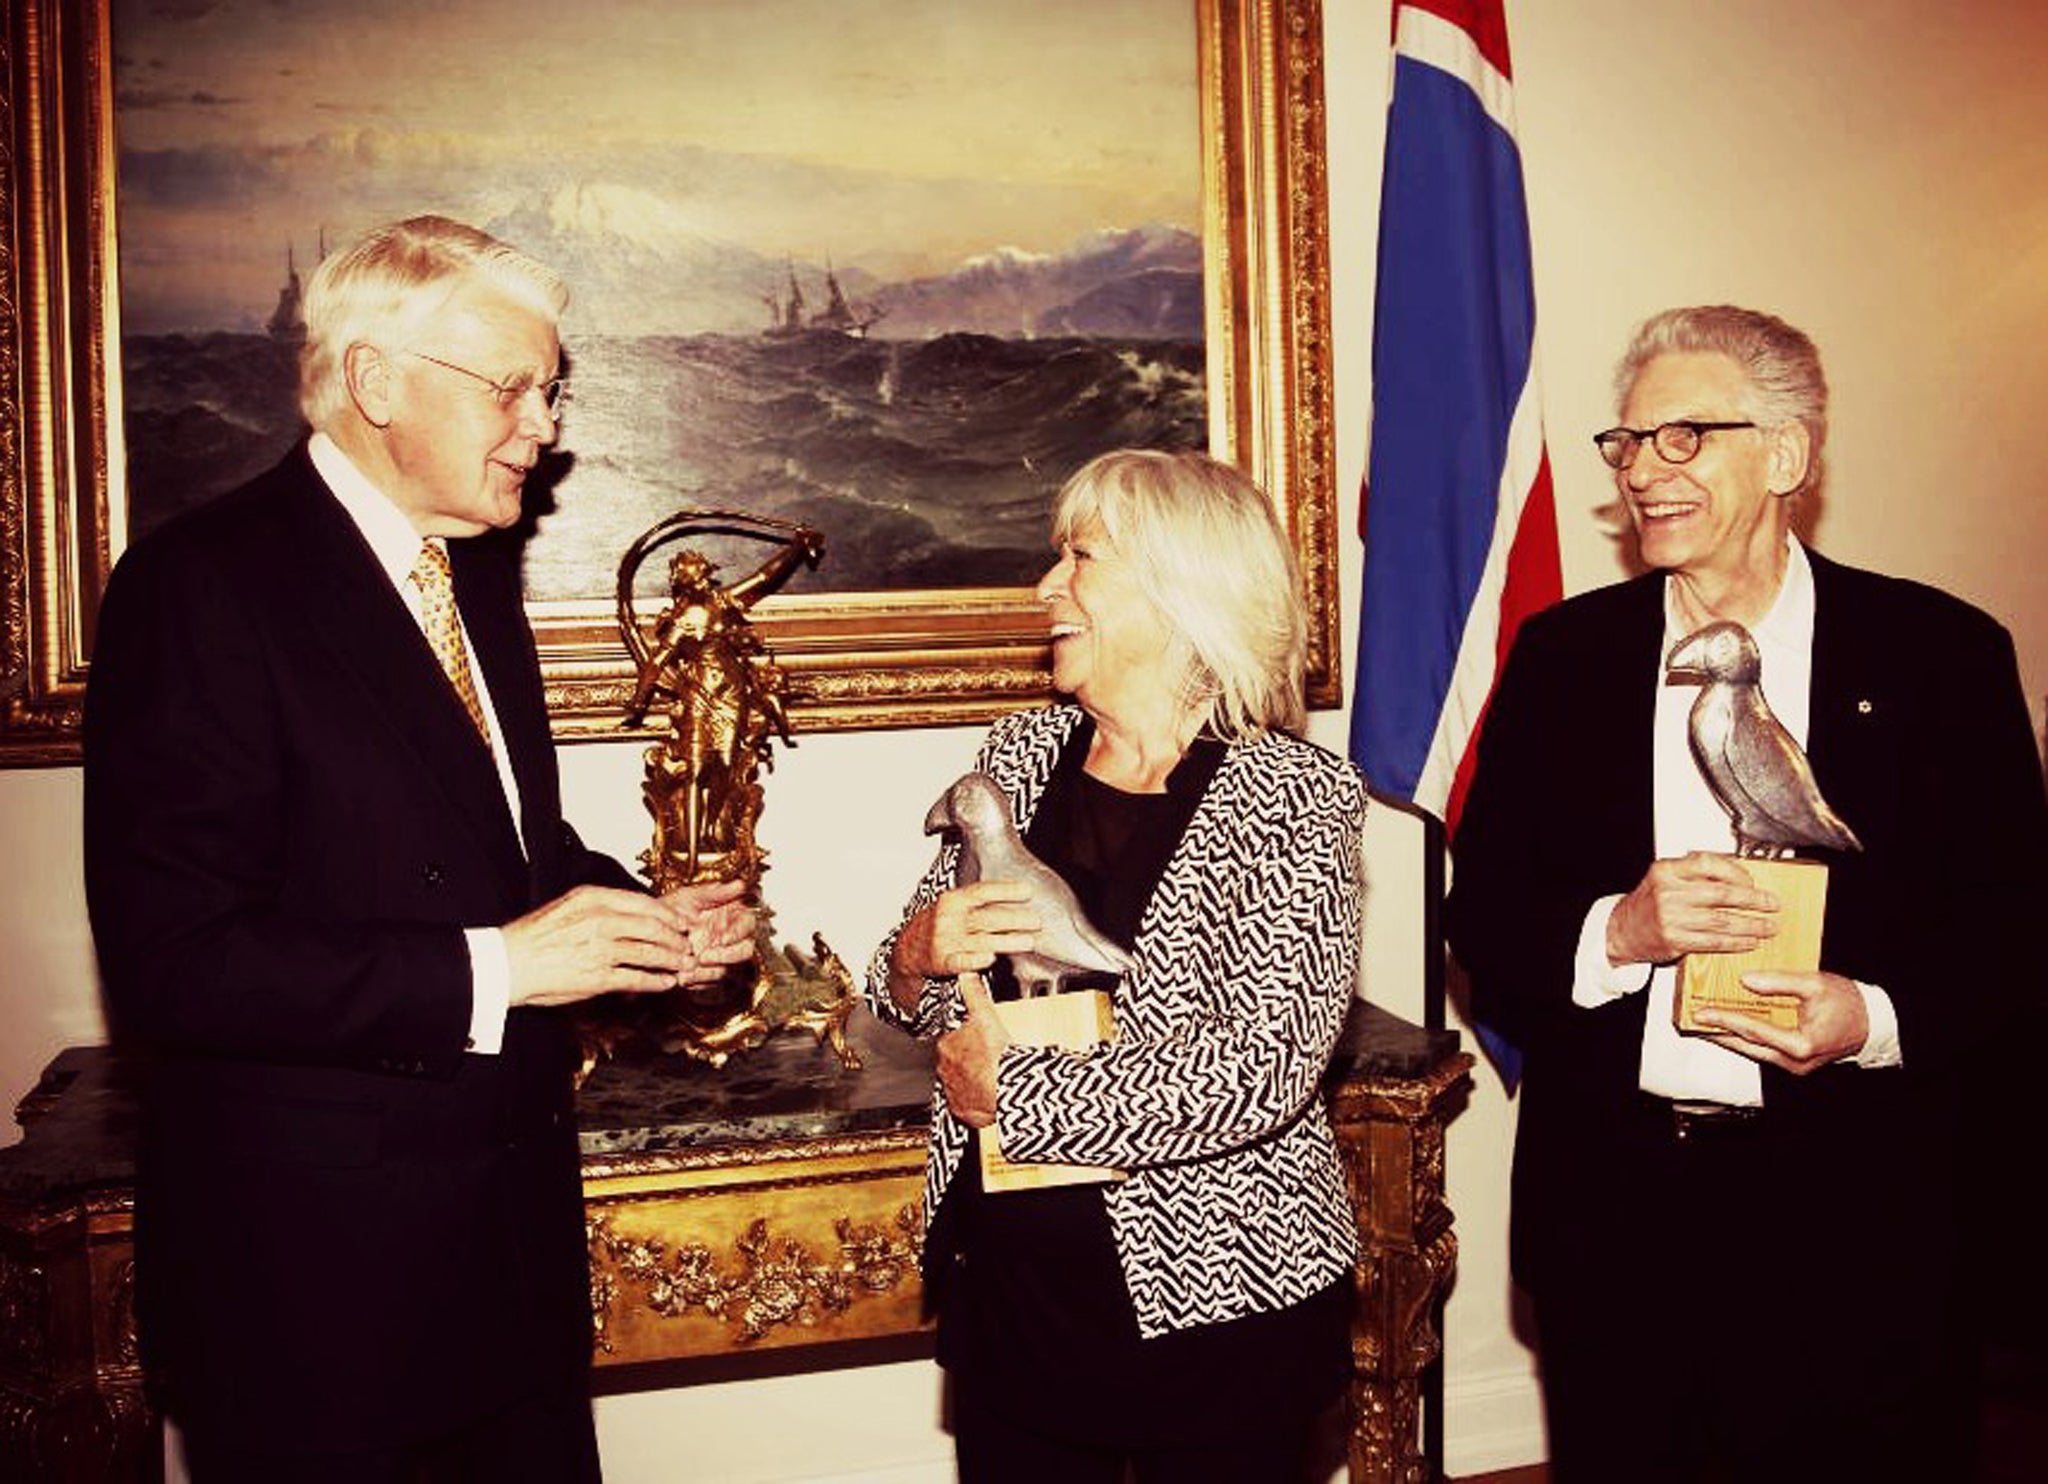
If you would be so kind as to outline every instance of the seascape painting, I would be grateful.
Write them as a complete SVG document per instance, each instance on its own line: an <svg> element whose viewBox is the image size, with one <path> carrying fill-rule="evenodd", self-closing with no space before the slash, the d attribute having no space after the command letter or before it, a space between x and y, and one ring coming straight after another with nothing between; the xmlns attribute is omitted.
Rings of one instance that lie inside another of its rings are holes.
<svg viewBox="0 0 2048 1484"><path fill-rule="evenodd" d="M562 332L571 399L536 498L526 577L532 601L601 601L632 539L682 504L735 508L823 529L829 555L789 590L830 593L1029 586L1046 567L1049 501L1066 475L1104 448L1208 446L1195 16L1188 0L888 0L598 0L570 11L538 0L362 0L345 7L266 0L113 1L127 531L136 536L266 468L301 434L295 395L298 292L320 253L389 218L433 210L476 223L562 270L574 294Z"/></svg>

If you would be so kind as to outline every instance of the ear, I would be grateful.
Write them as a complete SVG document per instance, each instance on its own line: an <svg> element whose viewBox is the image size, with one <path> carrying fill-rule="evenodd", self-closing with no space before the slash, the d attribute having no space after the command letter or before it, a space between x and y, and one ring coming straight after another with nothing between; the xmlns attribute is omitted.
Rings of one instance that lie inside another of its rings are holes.
<svg viewBox="0 0 2048 1484"><path fill-rule="evenodd" d="M1770 433L1768 487L1773 495L1782 497L1796 493L1804 487L1811 460L1810 432L1802 422L1792 421L1779 426Z"/></svg>
<svg viewBox="0 0 2048 1484"><path fill-rule="evenodd" d="M378 428L386 427L391 422L397 395L395 369L383 351L367 343L357 342L348 347L343 356L343 373L352 403L363 420Z"/></svg>

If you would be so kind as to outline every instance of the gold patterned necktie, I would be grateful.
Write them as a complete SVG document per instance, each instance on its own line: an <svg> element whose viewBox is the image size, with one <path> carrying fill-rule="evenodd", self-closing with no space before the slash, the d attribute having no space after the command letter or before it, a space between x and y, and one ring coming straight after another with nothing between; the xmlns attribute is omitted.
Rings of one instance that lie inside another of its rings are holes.
<svg viewBox="0 0 2048 1484"><path fill-rule="evenodd" d="M409 577L420 594L422 625L434 655L483 740L488 746L491 734L474 683L452 588L449 560L443 542L431 538L425 541Z"/></svg>

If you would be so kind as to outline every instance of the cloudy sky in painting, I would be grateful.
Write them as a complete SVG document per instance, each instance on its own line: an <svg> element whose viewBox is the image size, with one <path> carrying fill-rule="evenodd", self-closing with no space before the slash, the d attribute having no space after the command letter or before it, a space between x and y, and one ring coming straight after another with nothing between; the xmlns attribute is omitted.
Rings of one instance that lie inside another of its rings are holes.
<svg viewBox="0 0 2048 1484"><path fill-rule="evenodd" d="M1096 229L1158 222L1197 227L1199 168L1194 8L1187 0L444 0L440 0L113 0L123 296L129 332L257 326L273 304L288 242L306 266L319 233L336 243L383 219L435 209L486 225L545 220L557 233L670 253L736 246L775 260L833 261L885 280L939 273L997 247L1054 253Z"/></svg>

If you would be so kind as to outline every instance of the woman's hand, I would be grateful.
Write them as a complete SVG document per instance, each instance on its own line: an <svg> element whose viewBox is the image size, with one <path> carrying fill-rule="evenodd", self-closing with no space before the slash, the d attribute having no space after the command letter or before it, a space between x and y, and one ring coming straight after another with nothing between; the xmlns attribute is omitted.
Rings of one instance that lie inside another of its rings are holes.
<svg viewBox="0 0 2048 1484"><path fill-rule="evenodd" d="M1009 1041L984 982L978 974L964 971L959 977L959 986L968 1014L962 1026L938 1039L937 1046L937 1070L950 1109L961 1121L974 1128L985 1128L995 1122L998 1068L1001 1055Z"/></svg>
<svg viewBox="0 0 2048 1484"><path fill-rule="evenodd" d="M889 988L893 998L906 1013L915 1012L924 979L986 970L999 954L1029 952L1034 946L1041 921L1027 905L1032 889L1022 881L987 880L949 889L905 923L890 952Z"/></svg>

